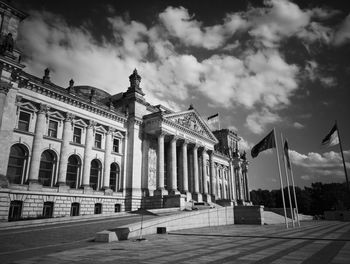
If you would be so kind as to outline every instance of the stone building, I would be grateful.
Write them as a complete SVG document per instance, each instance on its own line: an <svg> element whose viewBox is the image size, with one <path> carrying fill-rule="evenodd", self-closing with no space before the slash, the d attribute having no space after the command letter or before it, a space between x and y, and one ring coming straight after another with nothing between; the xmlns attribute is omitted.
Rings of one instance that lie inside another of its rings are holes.
<svg viewBox="0 0 350 264"><path fill-rule="evenodd" d="M1 17L0 72L0 220L16 220L20 218L51 217L83 215L135 210L140 207L146 208L183 207L191 201L200 201L236 204L243 204L249 201L248 184L247 179L248 163L243 155L238 152L239 138L235 133L226 129L211 131L206 122L192 106L187 111L175 112L161 105L151 105L144 98L144 92L140 85L141 78L136 70L129 76L130 86L125 92L113 95L97 88L86 86L75 86L73 80L69 81L68 87L61 87L51 82L49 69L45 70L42 78L26 73L20 59L21 54L16 45L17 29L20 22L25 19L26 14L0 1Z"/></svg>

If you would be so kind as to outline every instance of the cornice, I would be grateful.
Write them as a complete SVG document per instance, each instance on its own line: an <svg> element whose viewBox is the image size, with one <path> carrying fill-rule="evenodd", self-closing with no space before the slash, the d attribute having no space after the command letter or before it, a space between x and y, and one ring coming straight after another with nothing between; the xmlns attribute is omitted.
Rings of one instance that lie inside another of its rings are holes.
<svg viewBox="0 0 350 264"><path fill-rule="evenodd" d="M60 87L53 84L43 84L29 79L30 75L25 74L29 76L22 76L23 72L15 74L12 74L13 81L18 82L19 87L27 89L54 99L71 105L78 108L88 111L107 118L116 121L123 123L127 123L127 118L120 115L110 110L98 105L92 104L86 99L67 93L65 89Z"/></svg>

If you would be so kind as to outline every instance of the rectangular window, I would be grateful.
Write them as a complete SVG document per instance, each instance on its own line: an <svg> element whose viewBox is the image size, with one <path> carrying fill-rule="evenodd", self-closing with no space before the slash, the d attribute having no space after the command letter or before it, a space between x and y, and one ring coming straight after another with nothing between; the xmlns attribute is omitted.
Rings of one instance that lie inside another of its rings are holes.
<svg viewBox="0 0 350 264"><path fill-rule="evenodd" d="M119 139L114 139L113 142L113 152L119 153Z"/></svg>
<svg viewBox="0 0 350 264"><path fill-rule="evenodd" d="M71 209L70 216L79 216L80 210L80 204L75 202L71 204Z"/></svg>
<svg viewBox="0 0 350 264"><path fill-rule="evenodd" d="M22 214L22 210L23 202L18 200L13 200L15 201L11 201L9 210L8 221L15 221L20 219Z"/></svg>
<svg viewBox="0 0 350 264"><path fill-rule="evenodd" d="M57 138L58 122L51 120L49 121L48 136L55 138Z"/></svg>
<svg viewBox="0 0 350 264"><path fill-rule="evenodd" d="M45 217L49 218L53 217L53 213L54 203L52 202L44 202L43 211L43 217Z"/></svg>
<svg viewBox="0 0 350 264"><path fill-rule="evenodd" d="M73 136L73 142L76 143L81 144L81 139L82 129L77 127L74 127Z"/></svg>
<svg viewBox="0 0 350 264"><path fill-rule="evenodd" d="M20 110L18 125L18 129L24 131L29 131L29 127L31 115L28 113L21 111Z"/></svg>
<svg viewBox="0 0 350 264"><path fill-rule="evenodd" d="M101 149L102 143L102 135L97 133L95 135L95 147Z"/></svg>

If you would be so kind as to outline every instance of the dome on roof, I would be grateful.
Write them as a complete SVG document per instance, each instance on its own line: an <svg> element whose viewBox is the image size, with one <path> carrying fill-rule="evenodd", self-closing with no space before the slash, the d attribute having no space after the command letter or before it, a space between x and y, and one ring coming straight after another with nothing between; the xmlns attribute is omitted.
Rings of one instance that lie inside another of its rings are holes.
<svg viewBox="0 0 350 264"><path fill-rule="evenodd" d="M101 100L107 98L111 96L110 94L103 90L95 87L90 86L86 86L82 85L83 86L74 86L76 93L81 94L88 97L90 96L92 91L94 91L94 96L96 99L97 100Z"/></svg>

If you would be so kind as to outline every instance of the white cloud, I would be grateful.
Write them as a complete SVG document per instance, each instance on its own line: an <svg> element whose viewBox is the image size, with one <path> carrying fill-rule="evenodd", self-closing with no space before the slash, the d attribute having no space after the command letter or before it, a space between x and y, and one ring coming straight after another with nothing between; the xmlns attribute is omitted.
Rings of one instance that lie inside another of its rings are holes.
<svg viewBox="0 0 350 264"><path fill-rule="evenodd" d="M255 112L247 116L245 126L249 128L253 133L257 134L261 134L266 131L265 130L267 126L277 122L282 121L281 120L280 116L274 113L271 113L268 109L264 108L259 112Z"/></svg>
<svg viewBox="0 0 350 264"><path fill-rule="evenodd" d="M329 76L320 69L319 65L316 61L312 60L311 61L307 61L305 65L305 69L304 73L308 79L309 79L314 82L317 81L318 81L325 87L333 87L337 84L337 80L333 76Z"/></svg>
<svg viewBox="0 0 350 264"><path fill-rule="evenodd" d="M250 151L254 144L250 142L249 142L242 137L240 137L239 145L239 149L242 150L243 150L247 152L251 152Z"/></svg>
<svg viewBox="0 0 350 264"><path fill-rule="evenodd" d="M350 40L350 13L344 20L337 31L336 32L334 36L334 40L333 41L334 45L338 46L341 45L348 43Z"/></svg>
<svg viewBox="0 0 350 264"><path fill-rule="evenodd" d="M344 177L344 172L343 168L342 159L340 153L332 151L323 153L321 154L313 152L307 154L301 154L294 150L290 150L289 155L290 153L290 158L293 164L300 167L304 168L308 173L306 174L310 177L331 176ZM350 150L344 151L345 160L349 160L350 156ZM346 162L347 168L350 168L350 163Z"/></svg>
<svg viewBox="0 0 350 264"><path fill-rule="evenodd" d="M129 85L128 77L135 67L143 77L141 85L144 89L147 100L155 104L161 103L179 110L191 98L197 98L199 93L207 97L211 106L228 108L243 107L249 110L257 108L267 113L267 117L262 117L261 121L257 120L258 113L252 112L247 119L247 126L255 133L262 133L266 126L280 121L278 115L270 112L277 111L289 105L291 96L298 90L299 67L287 62L276 46L283 38L299 34L309 26L312 17L327 17L330 12L301 10L298 6L285 0L265 1L265 6L260 8L250 8L245 12L226 14L221 24L206 26L189 14L188 10L182 7L169 7L159 14L159 19L149 28L142 23L135 21L128 21L116 16L107 19L111 26L113 39L104 39L102 43L97 42L87 29L71 27L61 17L45 12L34 12L26 19L21 27L21 38L18 44L27 56L24 60L27 65L26 72L41 76L44 68L49 67L52 71L51 80L65 87L72 77L77 85L85 84L101 88L113 94L126 90ZM252 37L270 43L267 47L253 48L241 45L243 41L232 38L237 32L249 29ZM210 55L200 60L190 53L181 53L182 48L188 50L189 46L217 50L214 55ZM317 76L317 65L310 64L306 70L325 84L330 85L335 82L328 76ZM238 57L226 54L238 48L243 50Z"/></svg>
<svg viewBox="0 0 350 264"><path fill-rule="evenodd" d="M269 0L264 2L267 7L259 8L253 8L248 14L248 15L254 26L249 32L253 36L257 38L267 47L275 47L282 38L292 36L309 24L310 19L310 15L302 10L295 4L286 0Z"/></svg>
<svg viewBox="0 0 350 264"><path fill-rule="evenodd" d="M223 24L207 27L203 27L201 22L198 21L193 18L184 7L167 7L165 11L159 14L159 18L161 22L165 27L170 35L177 38L186 45L191 46L202 47L208 49L215 49L223 45L226 39L230 37L239 30L245 27L247 22L242 19L239 15L235 14L227 15Z"/></svg>
<svg viewBox="0 0 350 264"><path fill-rule="evenodd" d="M304 125L298 122L294 122L293 125L294 128L300 129L304 128Z"/></svg>

